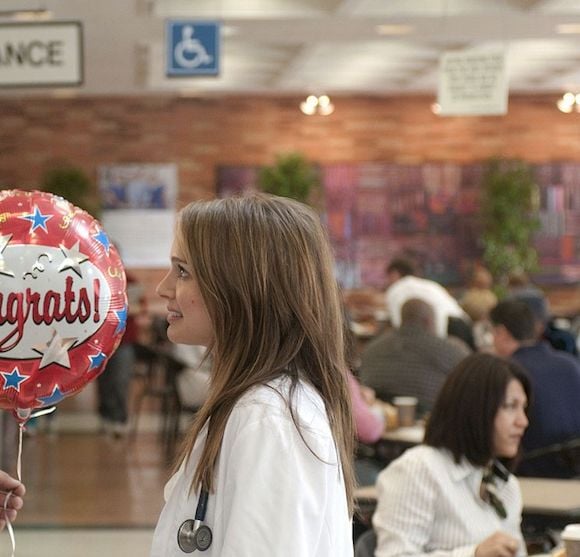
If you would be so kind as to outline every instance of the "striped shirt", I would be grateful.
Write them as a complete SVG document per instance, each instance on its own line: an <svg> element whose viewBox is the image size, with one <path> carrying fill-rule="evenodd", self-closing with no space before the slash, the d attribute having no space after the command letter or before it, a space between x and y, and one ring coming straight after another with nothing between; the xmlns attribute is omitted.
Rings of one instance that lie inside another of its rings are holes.
<svg viewBox="0 0 580 557"><path fill-rule="evenodd" d="M505 507L508 516L502 520L492 506L481 499L480 491L483 469L472 465L466 461L456 464L449 452L424 445L420 445L408 450L381 473L377 479L378 497L377 509L373 517L373 525L377 535L376 557L421 556L427 555L439 557L472 557L478 544L497 531L501 531L519 540L520 545L517 555L522 557L527 554L520 527L522 504L520 488L515 476L510 475L507 482L499 482L498 495Z"/></svg>

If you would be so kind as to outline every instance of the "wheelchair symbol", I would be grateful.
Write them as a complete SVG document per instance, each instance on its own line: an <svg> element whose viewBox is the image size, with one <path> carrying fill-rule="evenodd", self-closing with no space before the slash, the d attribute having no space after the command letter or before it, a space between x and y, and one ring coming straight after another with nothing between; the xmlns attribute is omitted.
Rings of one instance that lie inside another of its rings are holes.
<svg viewBox="0 0 580 557"><path fill-rule="evenodd" d="M202 65L212 64L213 56L209 55L201 42L196 38L192 38L194 33L194 28L190 25L185 25L182 30L182 40L174 47L174 57L176 62L183 68L196 68Z"/></svg>

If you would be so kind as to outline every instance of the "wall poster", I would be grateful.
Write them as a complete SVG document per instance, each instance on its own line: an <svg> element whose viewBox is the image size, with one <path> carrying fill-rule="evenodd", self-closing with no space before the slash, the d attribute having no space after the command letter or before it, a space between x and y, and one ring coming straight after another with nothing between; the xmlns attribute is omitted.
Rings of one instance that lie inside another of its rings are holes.
<svg viewBox="0 0 580 557"><path fill-rule="evenodd" d="M102 166L98 170L98 181L103 204L102 224L110 239L120 250L126 268L162 268L168 266L174 228L177 194L177 168L175 164L123 164Z"/></svg>

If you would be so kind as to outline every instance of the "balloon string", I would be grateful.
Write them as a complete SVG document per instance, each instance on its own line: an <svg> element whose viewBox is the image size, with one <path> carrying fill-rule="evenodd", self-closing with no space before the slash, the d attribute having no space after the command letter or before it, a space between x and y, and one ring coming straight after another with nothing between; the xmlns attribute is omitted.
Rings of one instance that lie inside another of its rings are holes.
<svg viewBox="0 0 580 557"><path fill-rule="evenodd" d="M26 422L30 419L51 413L57 408L53 407L49 407L30 414L29 418L23 421L20 421L18 425L19 429L18 442L17 465L17 478L20 483L22 483L22 462L23 440L23 434ZM4 515L6 523L6 527L11 541L12 549L12 557L15 557L16 547L16 543L14 531L12 524L8 516L8 503L10 498L13 494L13 490L6 493L4 504Z"/></svg>
<svg viewBox="0 0 580 557"><path fill-rule="evenodd" d="M9 491L5 496L4 505L4 515L6 523L6 527L9 535L12 547L12 557L15 557L16 547L16 541L13 527L8 515L8 503L10 498L13 494L13 491ZM24 422L20 422L19 424L18 448L17 465L17 478L21 483L21 466L22 454L23 438Z"/></svg>
<svg viewBox="0 0 580 557"><path fill-rule="evenodd" d="M22 459L23 439L24 423L20 423L19 426L18 447L17 462L17 479L22 483Z"/></svg>

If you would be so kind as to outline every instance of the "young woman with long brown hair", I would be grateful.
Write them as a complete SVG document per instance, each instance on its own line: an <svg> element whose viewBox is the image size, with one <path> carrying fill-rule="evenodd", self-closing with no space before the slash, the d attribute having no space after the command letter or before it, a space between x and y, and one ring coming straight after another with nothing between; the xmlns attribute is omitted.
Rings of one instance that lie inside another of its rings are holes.
<svg viewBox="0 0 580 557"><path fill-rule="evenodd" d="M317 216L310 208L288 199L259 195L192 203L180 212L171 257L171 268L157 289L167 304L170 341L207 346L212 356L211 383L207 400L197 414L184 443L176 471L165 490L166 502L154 535L151 557L175 557L197 549L219 557L342 557L352 555L353 431L347 382L341 304L328 240Z"/></svg>

